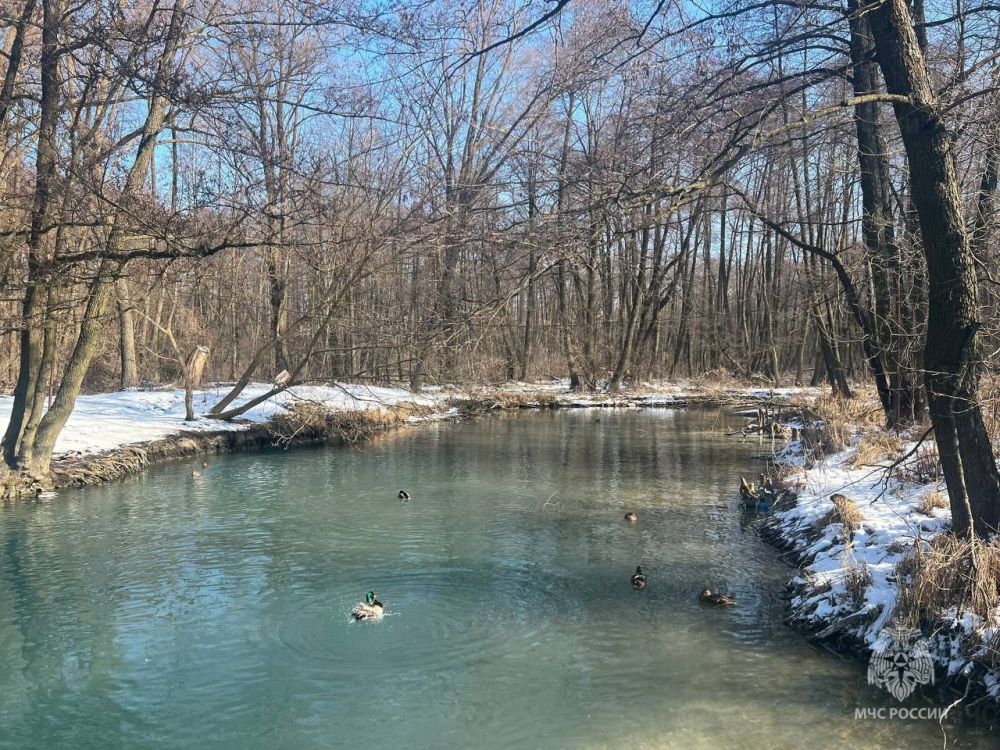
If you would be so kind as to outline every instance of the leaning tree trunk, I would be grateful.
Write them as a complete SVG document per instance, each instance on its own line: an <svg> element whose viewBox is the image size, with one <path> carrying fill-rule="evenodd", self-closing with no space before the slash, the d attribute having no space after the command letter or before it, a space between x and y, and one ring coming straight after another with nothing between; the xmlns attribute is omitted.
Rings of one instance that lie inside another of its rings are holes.
<svg viewBox="0 0 1000 750"><path fill-rule="evenodd" d="M951 504L954 532L985 536L1000 527L1000 478L979 402L980 359L977 281L970 238L966 228L950 138L937 97L934 92L906 0L886 0L871 11L871 28L875 39L877 56L889 93L909 98L892 102L908 159L912 202L918 215L927 267L928 297L927 342L925 349L926 385L931 416Z"/></svg>

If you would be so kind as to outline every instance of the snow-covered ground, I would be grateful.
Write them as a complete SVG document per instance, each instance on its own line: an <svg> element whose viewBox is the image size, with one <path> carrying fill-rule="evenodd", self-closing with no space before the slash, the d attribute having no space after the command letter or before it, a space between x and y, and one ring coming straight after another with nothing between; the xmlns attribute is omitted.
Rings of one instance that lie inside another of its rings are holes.
<svg viewBox="0 0 1000 750"><path fill-rule="evenodd" d="M80 396L67 424L58 438L55 448L56 455L72 452L97 453L129 444L160 439L184 431L214 431L244 429L246 422L257 423L265 422L288 405L301 399L322 402L332 410L360 410L409 403L433 407L444 402L444 392L431 390L419 396L401 388L386 388L347 383L324 386L303 385L293 387L262 403L242 415L243 423L200 418L193 422L185 422L184 389L150 390L131 390ZM195 392L195 410L199 415L205 413L228 392L227 388L220 386ZM238 405L267 392L271 386L267 384L250 384L232 406ZM11 411L12 397L0 395L0 422L6 422Z"/></svg>
<svg viewBox="0 0 1000 750"><path fill-rule="evenodd" d="M788 482L799 494L794 508L775 512L771 525L785 542L792 544L799 559L805 563L801 575L792 581L794 594L790 602L791 619L827 636L837 631L851 635L874 651L889 636L899 592L895 566L913 551L915 544L924 544L947 528L952 518L948 507L936 508L923 501L930 492L948 498L943 483L920 484L902 480L890 468L890 458L853 469L856 444L813 463L806 461L799 440L788 444L777 458L791 471ZM972 674L975 660L984 654L1000 622L1000 610L989 624L968 613L960 615L953 611L944 615L945 630L930 641L930 653L949 674ZM834 492L852 499L864 518L850 540L840 522L827 523ZM1000 675L976 670L991 695L1000 696ZM871 577L860 602L852 585L866 570ZM982 646L962 654L958 637L972 635ZM910 453L916 442L902 442L901 455Z"/></svg>
<svg viewBox="0 0 1000 750"><path fill-rule="evenodd" d="M776 387L746 386L728 386L688 380L651 380L635 384L622 392L619 397L634 399L648 406L665 405L708 396L728 396L751 399L786 399L794 397L814 397L819 395L822 389L802 386ZM525 393L551 396L566 404L582 406L599 405L609 398L617 398L600 392L586 396L571 392L569 379L563 379L544 382L511 382L492 387L488 390L511 393Z"/></svg>

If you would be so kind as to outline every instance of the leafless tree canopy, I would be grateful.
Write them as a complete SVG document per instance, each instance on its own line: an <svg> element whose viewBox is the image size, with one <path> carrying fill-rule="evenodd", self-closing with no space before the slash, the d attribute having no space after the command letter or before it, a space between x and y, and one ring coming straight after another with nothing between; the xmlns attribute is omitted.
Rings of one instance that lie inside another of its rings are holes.
<svg viewBox="0 0 1000 750"><path fill-rule="evenodd" d="M0 89L2 286L3 386L14 393L14 411L3 442L7 472L44 476L56 437L81 391L191 380L185 357L205 346L204 378L238 384L212 415L235 417L238 392L250 380L275 381L276 391L296 382L345 378L426 383L569 377L576 389L619 388L647 378L719 374L826 384L847 396L856 381L874 382L888 423L933 420L958 530L996 528L1000 521L1000 481L986 428L997 407L989 375L998 363L996 193L1000 160L1000 8L988 3L732 1L706 4L613 0L441 0L431 3L308 2L297 0L172 0L168 2L9 0L0 4L5 31Z"/></svg>

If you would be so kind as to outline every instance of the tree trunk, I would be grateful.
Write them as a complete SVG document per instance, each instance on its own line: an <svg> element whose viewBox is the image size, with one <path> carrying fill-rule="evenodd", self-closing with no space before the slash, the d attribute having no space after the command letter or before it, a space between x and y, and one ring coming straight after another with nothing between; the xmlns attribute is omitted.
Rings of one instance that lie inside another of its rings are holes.
<svg viewBox="0 0 1000 750"><path fill-rule="evenodd" d="M893 106L907 155L912 201L918 216L927 266L928 298L927 343L924 353L930 412L950 500L955 533L986 536L1000 527L1000 478L979 402L980 360L977 280L969 235L966 229L951 143L905 0L886 0L871 11L871 27L876 42L877 58L890 93L911 98L909 102L894 101Z"/></svg>
<svg viewBox="0 0 1000 750"><path fill-rule="evenodd" d="M200 345L192 350L184 363L183 370L185 390L185 421L194 421L196 417L194 409L194 389L200 387L210 351L208 347Z"/></svg>
<svg viewBox="0 0 1000 750"><path fill-rule="evenodd" d="M895 344L903 332L898 330L909 317L903 295L894 294L892 281L898 280L900 272L900 252L896 240L892 213L888 163L877 101L863 101L855 106L857 149L862 197L862 230L874 284L874 326L871 332L862 331L863 336L875 335L881 370L888 372L888 394L880 394L888 423L911 422L915 417L917 383L911 364L898 355L902 349ZM850 0L852 79L854 94L858 97L877 93L879 89L876 66L873 60L874 43L867 18L859 12L859 0Z"/></svg>
<svg viewBox="0 0 1000 750"><path fill-rule="evenodd" d="M136 348L134 319L127 282L124 278L120 278L116 285L116 295L118 308L120 337L120 362L121 366L120 381L121 390L136 387L139 383L138 368Z"/></svg>
<svg viewBox="0 0 1000 750"><path fill-rule="evenodd" d="M58 148L56 140L59 108L59 48L58 31L61 23L62 5L59 0L43 0L42 46L40 63L41 77L41 93L36 153L34 194L28 239L26 288L22 302L22 313L18 375L14 390L11 413L3 440L4 461L10 469L17 468L25 426L30 420L35 410L43 406L35 400L36 381L41 372L44 343L44 322L47 316L44 288L49 274L44 272L46 227L57 174Z"/></svg>

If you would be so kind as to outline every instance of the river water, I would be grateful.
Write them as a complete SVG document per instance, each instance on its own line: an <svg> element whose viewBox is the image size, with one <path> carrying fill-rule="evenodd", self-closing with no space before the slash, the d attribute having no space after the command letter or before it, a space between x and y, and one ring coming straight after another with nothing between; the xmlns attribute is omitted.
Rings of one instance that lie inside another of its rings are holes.
<svg viewBox="0 0 1000 750"><path fill-rule="evenodd" d="M782 625L781 591L792 572L742 521L735 504L738 474L758 471L760 446L726 435L739 421L716 410L649 410L546 412L425 426L354 448L278 451L213 458L201 477L192 477L193 462L157 467L138 478L97 488L63 491L54 499L0 507L0 748L329 748L369 746L412 748L941 748L942 732L934 721L854 720L855 708L896 706L891 697L866 685L864 665L819 651ZM381 623L352 623L348 612L372 588L388 608ZM726 590L739 600L733 609L705 608L696 598L704 586ZM949 731L949 747L994 747L994 741L968 728ZM650 579L646 591L632 590L628 577L640 563ZM635 526L622 520L627 509L639 514ZM395 497L402 487L413 496L406 504Z"/></svg>

